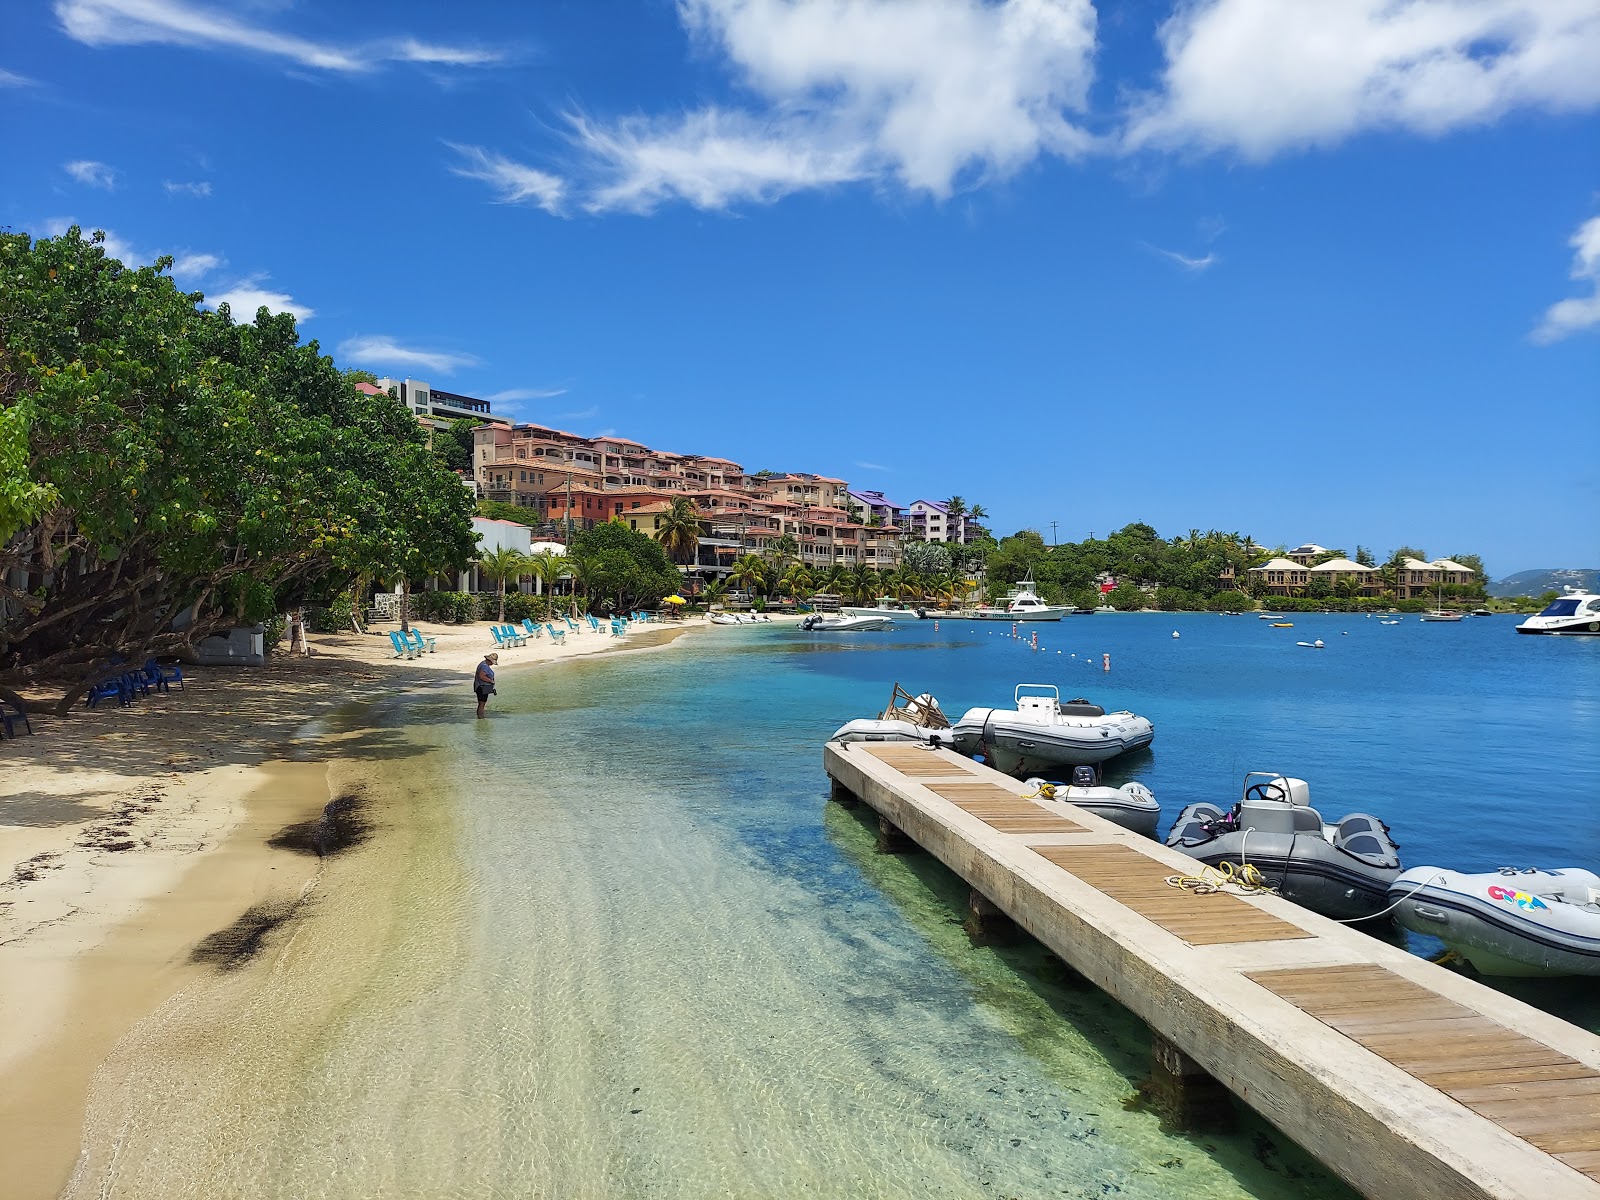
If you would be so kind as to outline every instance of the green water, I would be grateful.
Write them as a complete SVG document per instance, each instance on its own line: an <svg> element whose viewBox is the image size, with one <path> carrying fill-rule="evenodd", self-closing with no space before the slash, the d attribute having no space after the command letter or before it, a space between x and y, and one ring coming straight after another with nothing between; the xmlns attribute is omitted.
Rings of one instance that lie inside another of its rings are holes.
<svg viewBox="0 0 1600 1200"><path fill-rule="evenodd" d="M246 969L193 988L129 1037L98 1082L87 1129L88 1156L70 1194L142 1197L1193 1197L1343 1197L1349 1193L1254 1117L1228 1136L1173 1136L1131 1102L1148 1060L1147 1033L1123 1009L1070 979L1039 947L973 948L961 927L965 887L926 855L880 856L860 818L827 803L816 724L819 679L779 646L732 638L691 656L678 648L504 676L493 721L473 723L466 686L380 706L374 736L343 745L338 771L370 774L376 837L327 869L307 917Z"/></svg>

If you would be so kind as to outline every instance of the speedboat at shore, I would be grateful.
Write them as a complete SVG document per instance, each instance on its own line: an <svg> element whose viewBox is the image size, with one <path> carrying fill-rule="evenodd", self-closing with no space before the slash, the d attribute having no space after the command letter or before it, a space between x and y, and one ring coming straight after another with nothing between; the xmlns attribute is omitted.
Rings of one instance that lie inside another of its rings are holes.
<svg viewBox="0 0 1600 1200"><path fill-rule="evenodd" d="M1310 791L1306 781L1268 772L1251 772L1245 776L1242 799L1230 811L1209 803L1192 804L1182 811L1166 838L1166 844L1213 867L1227 862L1254 867L1268 884L1290 900L1320 914L1341 920L1361 920L1376 917L1388 906L1390 885L1402 871L1398 851L1385 824L1371 814L1355 813L1329 825L1309 803Z"/></svg>
<svg viewBox="0 0 1600 1200"><path fill-rule="evenodd" d="M1043 684L1021 684L1014 689L1014 709L970 708L953 727L953 747L969 757L983 756L986 762L1002 772L1020 777L1078 765L1093 765L1150 744L1155 734L1150 720L1127 711L1110 713L1081 697L1062 704L1057 687Z"/></svg>
<svg viewBox="0 0 1600 1200"><path fill-rule="evenodd" d="M1495 872L1469 874L1427 866L1405 871L1388 888L1398 922L1408 930L1433 936L1483 974L1495 976L1600 975L1600 875L1574 867L1551 870L1503 868Z"/></svg>
<svg viewBox="0 0 1600 1200"><path fill-rule="evenodd" d="M1081 765L1073 768L1070 783L1055 783L1036 777L1025 781L1036 790L1038 798L1073 805L1105 818L1131 831L1155 839L1161 808L1148 788L1134 780L1117 788L1103 784L1099 770L1095 766Z"/></svg>
<svg viewBox="0 0 1600 1200"><path fill-rule="evenodd" d="M1036 593L1031 570L1020 584L1007 596L1003 606L980 606L963 614L967 619L1006 621L1058 621L1074 610L1072 606L1055 606L1046 604Z"/></svg>
<svg viewBox="0 0 1600 1200"><path fill-rule="evenodd" d="M1576 636L1600 635L1600 594L1569 590L1567 594L1553 601L1537 615L1529 617L1516 626L1516 633Z"/></svg>
<svg viewBox="0 0 1600 1200"><path fill-rule="evenodd" d="M865 616L884 617L891 620L914 620L925 619L928 615L926 607L910 607L899 600L887 596L878 598L874 606L842 606L840 612L848 616Z"/></svg>
<svg viewBox="0 0 1600 1200"><path fill-rule="evenodd" d="M894 628L894 620L886 616L856 615L844 615L833 617L811 614L800 621L799 628L804 631L833 632L847 632L885 630Z"/></svg>

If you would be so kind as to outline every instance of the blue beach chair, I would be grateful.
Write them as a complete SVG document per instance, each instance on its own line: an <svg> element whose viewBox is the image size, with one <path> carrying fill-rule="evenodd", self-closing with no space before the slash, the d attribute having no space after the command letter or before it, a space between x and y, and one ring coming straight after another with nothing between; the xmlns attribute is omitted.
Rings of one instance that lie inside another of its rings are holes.
<svg viewBox="0 0 1600 1200"><path fill-rule="evenodd" d="M144 671L146 678L150 685L163 692L170 692L170 683L177 682L181 690L186 690L183 673L177 663L164 668L156 658L152 657L145 664Z"/></svg>
<svg viewBox="0 0 1600 1200"><path fill-rule="evenodd" d="M569 616L563 614L562 619L571 631L579 631L579 627L575 621Z"/></svg>
<svg viewBox="0 0 1600 1200"><path fill-rule="evenodd" d="M529 618L524 618L522 624L527 636L531 639L536 639L544 634L542 626L534 624Z"/></svg>
<svg viewBox="0 0 1600 1200"><path fill-rule="evenodd" d="M558 644L564 640L565 635L565 631L556 629L552 623L547 623L546 627L553 641Z"/></svg>
<svg viewBox="0 0 1600 1200"><path fill-rule="evenodd" d="M593 614L585 614L586 619L590 627L592 632L600 632L601 629L600 624Z"/></svg>
<svg viewBox="0 0 1600 1200"><path fill-rule="evenodd" d="M412 628L409 639L403 632L401 638L410 645L419 657L424 653L436 653L436 638L423 635L420 630Z"/></svg>
<svg viewBox="0 0 1600 1200"><path fill-rule="evenodd" d="M403 638L399 631L389 631L388 635L394 650L393 659L410 659L415 657L416 652L413 646Z"/></svg>
<svg viewBox="0 0 1600 1200"><path fill-rule="evenodd" d="M17 737L17 722L21 722L31 737L33 731L26 710L13 705L9 706L13 711L8 711L8 702L0 700L0 733L13 739Z"/></svg>

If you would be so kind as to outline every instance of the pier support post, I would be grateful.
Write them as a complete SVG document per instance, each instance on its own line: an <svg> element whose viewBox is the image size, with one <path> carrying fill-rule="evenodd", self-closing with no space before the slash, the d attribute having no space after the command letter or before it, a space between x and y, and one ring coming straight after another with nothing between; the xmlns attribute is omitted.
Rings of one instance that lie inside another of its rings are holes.
<svg viewBox="0 0 1600 1200"><path fill-rule="evenodd" d="M885 817L879 816L879 830L876 847L878 854L899 854L908 853L918 848L912 839Z"/></svg>
<svg viewBox="0 0 1600 1200"><path fill-rule="evenodd" d="M830 777L830 801L838 804L845 808L854 808L859 802L859 798L837 779Z"/></svg>
<svg viewBox="0 0 1600 1200"><path fill-rule="evenodd" d="M969 906L964 928L973 944L979 946L1016 944L1023 932L1001 909L976 889L970 889L969 894Z"/></svg>
<svg viewBox="0 0 1600 1200"><path fill-rule="evenodd" d="M1152 1030L1151 1077L1140 1087L1150 1105L1160 1114L1164 1123L1176 1130L1225 1129L1234 1124L1235 1114L1231 1097L1226 1088L1169 1040Z"/></svg>

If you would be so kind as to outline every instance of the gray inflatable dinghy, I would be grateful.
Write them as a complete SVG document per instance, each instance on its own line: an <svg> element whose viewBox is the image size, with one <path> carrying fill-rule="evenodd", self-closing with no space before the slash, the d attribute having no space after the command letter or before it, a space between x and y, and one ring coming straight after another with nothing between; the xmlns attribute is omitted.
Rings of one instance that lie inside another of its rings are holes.
<svg viewBox="0 0 1600 1200"><path fill-rule="evenodd" d="M1394 880L1389 890L1397 921L1408 930L1437 937L1483 974L1497 976L1600 975L1600 875L1574 867L1551 870L1503 868L1494 872L1467 874L1429 866L1410 869Z"/></svg>
<svg viewBox="0 0 1600 1200"><path fill-rule="evenodd" d="M1160 815L1160 806L1148 788L1135 780L1118 787L1104 785L1098 770L1094 766L1081 765L1073 768L1071 783L1053 783L1040 778L1027 779L1026 783L1041 793L1041 798L1054 800L1077 806L1112 821L1128 830L1155 839Z"/></svg>
<svg viewBox="0 0 1600 1200"><path fill-rule="evenodd" d="M1165 843L1213 867L1225 862L1255 866L1267 883L1289 899L1323 915L1342 920L1361 920L1375 917L1389 905L1389 886L1401 871L1397 844L1390 838L1387 826L1371 814L1355 813L1329 825L1309 803L1309 785L1303 780L1265 772L1251 772L1245 777L1242 801L1230 811L1208 803L1190 805L1178 816Z"/></svg>

